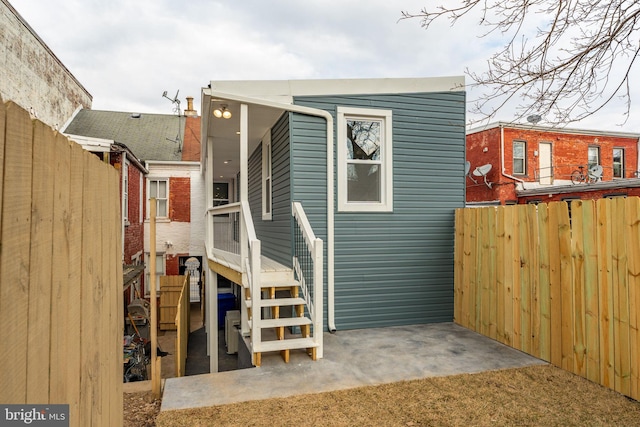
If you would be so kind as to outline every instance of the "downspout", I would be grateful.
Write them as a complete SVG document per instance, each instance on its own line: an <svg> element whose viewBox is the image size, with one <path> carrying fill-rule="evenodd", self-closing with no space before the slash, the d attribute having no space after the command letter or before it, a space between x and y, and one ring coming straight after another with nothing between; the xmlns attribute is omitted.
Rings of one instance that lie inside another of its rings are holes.
<svg viewBox="0 0 640 427"><path fill-rule="evenodd" d="M326 138L327 144L327 240L327 326L330 333L336 332L335 319L334 256L334 182L333 174L334 166L333 146L334 146L333 138L334 120L332 115L327 111L315 108L278 102L226 93L216 92L205 89L203 93L212 97L227 99L249 104L263 105L288 111L324 118L327 124Z"/></svg>
<svg viewBox="0 0 640 427"><path fill-rule="evenodd" d="M504 125L500 123L500 133L501 155L501 172L502 176L509 178L522 183L522 188L524 191L524 185L525 181L521 179L515 177L506 173L505 163L504 136Z"/></svg>

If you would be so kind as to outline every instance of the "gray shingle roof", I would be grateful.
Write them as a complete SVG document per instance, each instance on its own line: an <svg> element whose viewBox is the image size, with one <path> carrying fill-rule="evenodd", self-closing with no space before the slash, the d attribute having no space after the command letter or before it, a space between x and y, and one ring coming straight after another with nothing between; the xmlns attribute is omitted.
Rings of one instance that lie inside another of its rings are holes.
<svg viewBox="0 0 640 427"><path fill-rule="evenodd" d="M155 114L105 111L84 109L79 111L63 133L98 138L108 139L125 144L132 152L142 160L177 161L181 160L181 149L184 136L185 120L184 116ZM175 142L178 138L180 143Z"/></svg>

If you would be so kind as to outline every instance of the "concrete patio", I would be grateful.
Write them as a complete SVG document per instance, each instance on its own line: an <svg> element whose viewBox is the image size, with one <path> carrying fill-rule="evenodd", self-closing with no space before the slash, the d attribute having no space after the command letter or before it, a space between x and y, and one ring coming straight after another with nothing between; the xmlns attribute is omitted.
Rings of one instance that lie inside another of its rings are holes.
<svg viewBox="0 0 640 427"><path fill-rule="evenodd" d="M277 353L262 355L262 367L224 372L165 379L161 411L221 405L239 402L337 390L399 381L528 366L545 362L503 345L495 341L452 323L435 324L343 331L324 335L324 358L314 362L303 352L292 352L290 363L286 365Z"/></svg>

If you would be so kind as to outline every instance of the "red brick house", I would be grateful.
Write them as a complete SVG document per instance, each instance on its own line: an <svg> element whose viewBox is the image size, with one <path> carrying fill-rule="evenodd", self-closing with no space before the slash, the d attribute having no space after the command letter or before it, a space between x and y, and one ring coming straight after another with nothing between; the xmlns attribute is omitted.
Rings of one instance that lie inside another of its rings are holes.
<svg viewBox="0 0 640 427"><path fill-rule="evenodd" d="M94 153L105 162L109 163L120 172L120 203L122 215L122 257L124 277L125 297L125 304L136 297L136 292L143 293L143 286L142 273L144 269L144 213L145 177L148 171L131 149L124 144L112 140L75 135L68 135L71 139L79 144L86 150Z"/></svg>
<svg viewBox="0 0 640 427"><path fill-rule="evenodd" d="M468 205L479 204L509 204L539 202L573 199L595 199L604 197L640 195L640 180L637 173L640 168L638 155L640 139L640 134L563 128L557 129L540 126L514 124L499 122L482 127L468 130L466 140L466 200ZM577 179L580 173L591 178L584 181Z"/></svg>
<svg viewBox="0 0 640 427"><path fill-rule="evenodd" d="M187 98L189 107L181 115L171 115L88 110L79 110L63 132L67 134L80 135L87 139L104 138L122 142L134 152L147 172L139 190L129 195L129 210L136 209L136 222L130 221L133 213L129 212L129 221L125 231L126 250L135 246L135 254L139 256L139 261L147 266L140 290L142 295L148 294L149 260L149 199L155 196L157 205L156 238L156 276L183 274L186 267L195 265L193 258L199 261L200 270L191 272L196 281L193 297L198 298L197 279L201 270L204 248L202 232L204 228L204 202L202 197L203 183L200 171L200 118L192 106L192 99ZM129 168L128 175L131 180L137 179Z"/></svg>

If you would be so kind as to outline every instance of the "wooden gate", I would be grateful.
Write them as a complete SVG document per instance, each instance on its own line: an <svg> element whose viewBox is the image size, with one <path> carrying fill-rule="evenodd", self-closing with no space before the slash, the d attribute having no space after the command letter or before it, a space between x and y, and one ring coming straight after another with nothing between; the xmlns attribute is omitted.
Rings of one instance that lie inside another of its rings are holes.
<svg viewBox="0 0 640 427"><path fill-rule="evenodd" d="M159 324L160 330L176 330L176 326L175 322L178 303L185 278L185 276L160 276L160 319Z"/></svg>

